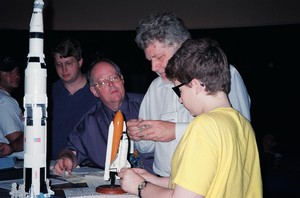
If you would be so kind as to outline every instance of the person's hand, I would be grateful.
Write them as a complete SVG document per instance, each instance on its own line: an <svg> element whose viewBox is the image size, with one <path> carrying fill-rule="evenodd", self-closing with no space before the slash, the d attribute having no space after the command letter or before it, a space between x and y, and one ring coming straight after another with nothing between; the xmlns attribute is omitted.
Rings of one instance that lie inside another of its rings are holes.
<svg viewBox="0 0 300 198"><path fill-rule="evenodd" d="M3 143L1 141L0 146L0 157L5 157L13 153L13 149L12 148L9 144Z"/></svg>
<svg viewBox="0 0 300 198"><path fill-rule="evenodd" d="M141 182L145 180L142 176L139 175L140 172L142 174L144 170L139 168L122 168L118 174L118 175L120 178L120 180L121 188L125 191L131 194L138 195L138 189L137 191L138 186Z"/></svg>
<svg viewBox="0 0 300 198"><path fill-rule="evenodd" d="M59 159L58 159L55 165L54 164L53 173L55 173L57 175L64 175L65 173L66 172L70 174L72 172L73 166L73 162L71 158L67 157L63 157Z"/></svg>
<svg viewBox="0 0 300 198"><path fill-rule="evenodd" d="M131 139L137 141L141 140L141 136L140 138L139 133L141 129L139 125L139 123L143 120L139 118L140 119L132 119L126 122L128 123L126 123L127 127L128 134L130 138Z"/></svg>
<svg viewBox="0 0 300 198"><path fill-rule="evenodd" d="M167 121L155 120L144 120L140 119L136 120L129 120L127 123L128 130L128 134L131 139L136 141L143 140L149 140L161 142L166 142L174 140L176 138L175 131L175 123Z"/></svg>

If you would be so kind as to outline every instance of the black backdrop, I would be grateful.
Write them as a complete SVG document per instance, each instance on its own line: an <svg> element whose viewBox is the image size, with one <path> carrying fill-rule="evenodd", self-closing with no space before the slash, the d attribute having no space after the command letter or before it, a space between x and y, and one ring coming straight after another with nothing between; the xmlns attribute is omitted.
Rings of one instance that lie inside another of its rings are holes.
<svg viewBox="0 0 300 198"><path fill-rule="evenodd" d="M229 58L229 62L237 68L243 77L252 101L251 114L253 126L259 139L263 133L268 132L278 135L280 148L286 157L290 160L293 167L299 167L299 157L296 157L299 151L298 142L300 142L298 137L299 129L297 124L299 116L299 86L298 78L299 63L300 29L300 25L285 25L283 26L273 26L241 28L210 29L198 30L190 30L193 38L198 38L204 36L209 36L218 40ZM57 78L52 62L51 49L56 41L67 36L76 38L83 44L84 68L85 71L97 53L113 60L121 67L125 78L125 85L127 90L141 93L145 93L151 81L156 75L151 70L150 63L145 60L142 50L138 49L134 41L135 31L45 31L44 46L44 51L48 75L47 80L48 89L47 93L49 102L48 109L49 120L51 120L51 100L50 86ZM28 30L0 30L1 54L11 54L18 59L25 68L27 59L29 42L28 37ZM18 91L14 93L22 106L24 91L22 86Z"/></svg>

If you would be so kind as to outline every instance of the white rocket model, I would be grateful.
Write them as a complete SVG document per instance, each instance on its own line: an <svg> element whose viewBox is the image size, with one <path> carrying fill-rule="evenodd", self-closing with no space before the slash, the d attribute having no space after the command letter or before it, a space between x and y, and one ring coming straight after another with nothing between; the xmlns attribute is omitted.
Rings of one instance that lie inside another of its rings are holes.
<svg viewBox="0 0 300 198"><path fill-rule="evenodd" d="M43 0L35 0L33 11L30 23L29 40L29 51L27 65L25 72L25 86L24 107L25 111L24 142L24 180L25 190L27 197L38 196L50 197L51 194L55 194L50 189L47 183L46 155L47 151L47 106L46 83L47 74L46 65L44 60L43 47L43 39L44 35L43 30L43 12L44 4Z"/></svg>
<svg viewBox="0 0 300 198"><path fill-rule="evenodd" d="M107 144L106 158L104 176L104 180L108 180L110 179L114 182L115 178L111 178L113 177L117 177L116 175L120 170L121 168L126 167L132 167L127 159L130 143L126 131L126 125L121 111L118 111L115 116L109 127L108 141ZM130 152L133 153L133 149L131 145L130 150Z"/></svg>

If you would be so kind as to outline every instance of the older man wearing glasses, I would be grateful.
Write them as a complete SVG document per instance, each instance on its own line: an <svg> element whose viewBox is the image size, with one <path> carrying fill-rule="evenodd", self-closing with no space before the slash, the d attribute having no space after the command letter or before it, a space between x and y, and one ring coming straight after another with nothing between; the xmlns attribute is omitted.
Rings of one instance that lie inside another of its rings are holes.
<svg viewBox="0 0 300 198"><path fill-rule="evenodd" d="M119 67L114 63L107 59L100 59L92 63L88 76L90 84L90 89L93 94L100 99L97 104L93 107L83 116L81 120L76 126L69 136L67 148L62 151L58 160L54 167L54 172L57 174L62 174L64 170L71 172L73 168L80 164L86 164L105 169L106 149L109 126L114 117L115 113L119 110L123 113L125 120L133 119L138 117L139 108L143 98L143 94L131 93L125 93L124 80ZM143 161L144 168L151 171L152 165L152 154L140 156L147 158L148 162L144 158Z"/></svg>

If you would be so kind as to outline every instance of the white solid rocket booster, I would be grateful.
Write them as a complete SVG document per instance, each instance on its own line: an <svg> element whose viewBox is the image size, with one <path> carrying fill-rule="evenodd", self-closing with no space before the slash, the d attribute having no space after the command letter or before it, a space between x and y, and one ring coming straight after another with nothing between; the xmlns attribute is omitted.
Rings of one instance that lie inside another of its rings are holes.
<svg viewBox="0 0 300 198"><path fill-rule="evenodd" d="M47 126L47 106L46 83L47 74L46 65L44 60L43 47L43 12L44 4L43 0L34 0L34 7L30 23L29 40L29 51L26 70L25 71L25 86L24 107L25 111L24 142L24 178L25 192L38 196L41 194L47 195L48 191L46 183L46 170Z"/></svg>

